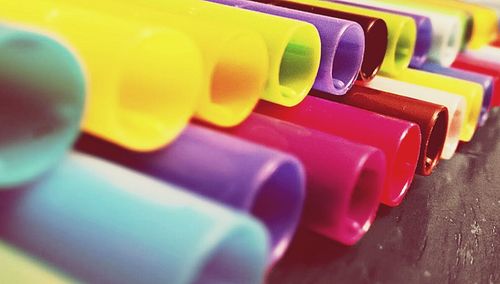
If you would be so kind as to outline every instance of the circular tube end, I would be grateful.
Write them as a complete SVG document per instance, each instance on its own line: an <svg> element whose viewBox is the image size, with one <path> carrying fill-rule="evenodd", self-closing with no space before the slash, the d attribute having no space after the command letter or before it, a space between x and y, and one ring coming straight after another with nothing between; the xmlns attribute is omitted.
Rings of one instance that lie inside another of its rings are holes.
<svg viewBox="0 0 500 284"><path fill-rule="evenodd" d="M446 138L447 134L448 124L448 112L446 107L442 107L439 112L436 112L433 118L433 124L430 128L427 137L423 137L423 141L422 145L420 158L419 173L425 176L430 175L439 162L445 143Z"/></svg>
<svg viewBox="0 0 500 284"><path fill-rule="evenodd" d="M378 73L384 60L385 55L387 47L387 42L388 30L385 21L380 19L375 19L365 30L365 51L362 65L360 73L360 79L363 81L369 81L375 77Z"/></svg>

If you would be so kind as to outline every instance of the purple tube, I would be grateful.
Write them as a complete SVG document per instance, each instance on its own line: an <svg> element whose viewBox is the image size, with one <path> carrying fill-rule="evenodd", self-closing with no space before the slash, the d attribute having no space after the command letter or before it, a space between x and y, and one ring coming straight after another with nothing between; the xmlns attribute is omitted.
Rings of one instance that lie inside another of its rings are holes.
<svg viewBox="0 0 500 284"><path fill-rule="evenodd" d="M493 80L495 79L491 76L485 75L478 73L455 68L448 67L444 67L434 63L429 62L422 66L422 70L423 70L443 75L476 83L480 84L483 88L483 98L481 110L478 122L478 126L483 126L486 122L488 118L493 96L493 91L494 85Z"/></svg>
<svg viewBox="0 0 500 284"><path fill-rule="evenodd" d="M321 61L315 83L313 88L334 95L344 95L352 86L359 73L362 64L365 45L363 30L360 25L354 22L306 12L266 4L240 0L208 0L208 1L237 7L245 9L295 19L311 23L317 28L321 39Z"/></svg>
<svg viewBox="0 0 500 284"><path fill-rule="evenodd" d="M288 246L300 219L305 195L305 174L301 164L297 159L289 155L221 133L200 126L190 125L176 141L165 148L151 153L142 153L132 152L88 135L83 136L77 143L77 148L82 151L105 158L117 163L195 192L240 210L248 212L261 221L268 228L271 238L271 251L269 260L271 264L280 258Z"/></svg>
<svg viewBox="0 0 500 284"><path fill-rule="evenodd" d="M349 5L372 9L372 10L376 10L406 16L413 18L416 24L417 28L417 37L414 53L409 67L420 68L426 61L431 47L432 41L432 24L429 18L424 16L385 8L373 7L373 6L350 2L345 2L341 0L337 0L333 1Z"/></svg>
<svg viewBox="0 0 500 284"><path fill-rule="evenodd" d="M355 243L367 232L375 217L380 200L386 175L386 164L385 155L377 148L351 142L340 137L290 123L259 114L254 113L241 124L232 128L218 129L235 136L295 155L304 164L307 178L307 192L302 225L314 231L345 244L351 245Z"/></svg>

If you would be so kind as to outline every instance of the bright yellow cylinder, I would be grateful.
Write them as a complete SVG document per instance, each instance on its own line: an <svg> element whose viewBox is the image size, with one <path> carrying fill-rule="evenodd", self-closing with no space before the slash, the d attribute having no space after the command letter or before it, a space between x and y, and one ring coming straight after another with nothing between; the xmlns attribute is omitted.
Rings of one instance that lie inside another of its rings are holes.
<svg viewBox="0 0 500 284"><path fill-rule="evenodd" d="M460 140L465 141L470 141L474 134L478 120L480 115L483 97L483 89L481 85L467 81L433 73L413 69L409 69L392 78L399 80L452 93L465 98L467 106L464 123L460 132Z"/></svg>
<svg viewBox="0 0 500 284"><path fill-rule="evenodd" d="M269 70L266 87L261 97L266 100L286 106L292 106L301 102L311 89L316 77L320 62L321 46L319 35L317 29L309 23L236 8L202 1L166 0L150 0L139 3L132 0L121 1L119 6L115 2L103 1L91 5L82 0L73 0L73 2L116 14L140 21L171 26L182 30L186 27L180 27L176 15L186 17L191 22L201 20L216 24L225 29L231 27L241 27L251 29L259 33L265 40L269 55L268 62ZM255 48L242 48L241 57L250 56L249 58L256 57L252 53L256 52ZM211 36L206 38L208 46L220 41L218 37ZM200 33L210 32L202 27L196 26Z"/></svg>
<svg viewBox="0 0 500 284"><path fill-rule="evenodd" d="M294 2L312 5L318 7L352 13L362 15L380 18L386 22L388 29L388 44L384 60L380 70L382 74L389 75L394 75L399 73L407 68L413 55L416 41L416 26L415 22L412 18L391 13L388 13L375 10L357 7L344 4L315 0L290 0L290 2Z"/></svg>
<svg viewBox="0 0 500 284"><path fill-rule="evenodd" d="M49 31L73 47L84 66L88 81L88 94L87 109L83 125L84 130L132 150L147 151L160 148L176 138L187 124L196 109L203 80L202 60L199 50L189 38L178 32L172 30L141 26L117 18L107 17L95 12L71 8L67 5L36 1L21 5L11 1L1 0L0 16L2 20Z"/></svg>
<svg viewBox="0 0 500 284"><path fill-rule="evenodd" d="M16 249L0 241L0 283L18 283L22 284L27 283L48 283L53 284L74 283L69 279L55 271L33 259L23 254Z"/></svg>

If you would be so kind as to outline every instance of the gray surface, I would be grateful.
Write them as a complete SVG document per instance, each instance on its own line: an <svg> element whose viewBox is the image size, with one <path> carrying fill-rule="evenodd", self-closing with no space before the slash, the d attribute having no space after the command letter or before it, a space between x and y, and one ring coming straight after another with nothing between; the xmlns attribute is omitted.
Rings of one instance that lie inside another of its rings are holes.
<svg viewBox="0 0 500 284"><path fill-rule="evenodd" d="M500 283L500 109L495 109L485 127L479 129L471 143L461 145L458 152L452 160L441 162L431 177L417 176L408 195L402 205L396 208L381 207L373 227L359 244L353 247L346 247L309 232L300 230L284 258L269 275L269 283Z"/></svg>

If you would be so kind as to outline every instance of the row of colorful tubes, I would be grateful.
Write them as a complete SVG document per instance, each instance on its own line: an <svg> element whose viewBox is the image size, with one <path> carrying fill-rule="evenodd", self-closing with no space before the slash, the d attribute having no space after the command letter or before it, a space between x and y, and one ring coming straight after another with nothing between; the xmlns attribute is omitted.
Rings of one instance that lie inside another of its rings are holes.
<svg viewBox="0 0 500 284"><path fill-rule="evenodd" d="M483 6L451 0L353 0L331 1L309 0L163 0L131 1L35 0L20 5L14 1L0 0L0 165L0 279L1 283L261 283L272 266L283 256L298 225L346 245L356 244L374 222L379 205L399 206L409 189L415 174L430 175L441 159L451 159L460 142L470 142L476 129L485 123L490 109L500 105L500 42L496 42L500 8L493 0L480 0Z"/></svg>

